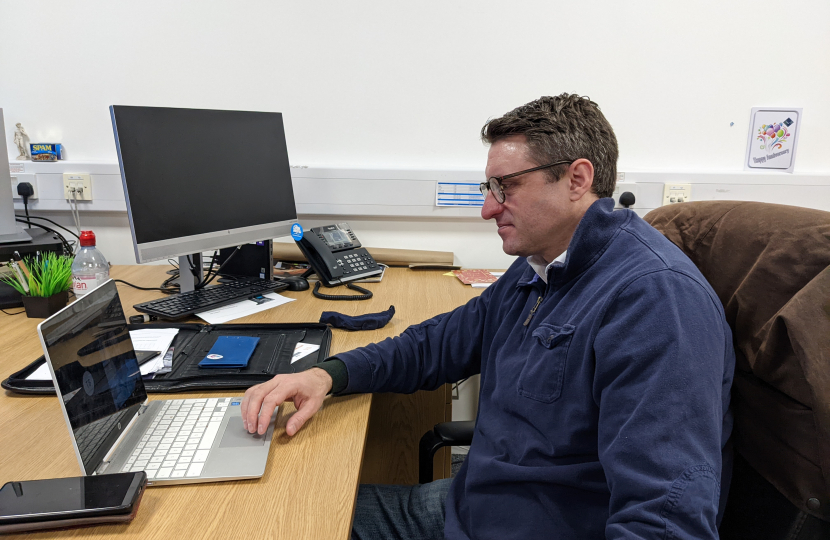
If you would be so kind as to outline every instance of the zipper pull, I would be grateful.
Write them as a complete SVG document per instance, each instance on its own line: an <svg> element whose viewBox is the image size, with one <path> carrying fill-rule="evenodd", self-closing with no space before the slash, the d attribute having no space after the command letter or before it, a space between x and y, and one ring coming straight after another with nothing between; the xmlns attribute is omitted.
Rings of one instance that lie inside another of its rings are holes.
<svg viewBox="0 0 830 540"><path fill-rule="evenodd" d="M539 306L542 300L542 295L540 295L537 300L536 304L534 306L531 310L526 320L524 321L523 326L527 327Z"/></svg>

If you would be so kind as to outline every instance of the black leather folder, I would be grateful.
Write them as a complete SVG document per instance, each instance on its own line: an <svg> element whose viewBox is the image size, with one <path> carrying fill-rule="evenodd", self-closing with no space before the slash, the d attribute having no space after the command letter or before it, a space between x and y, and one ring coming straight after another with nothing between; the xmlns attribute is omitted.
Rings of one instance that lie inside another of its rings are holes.
<svg viewBox="0 0 830 540"><path fill-rule="evenodd" d="M151 323L127 326L131 330L157 328L178 328L179 332L172 344L173 352L172 369L169 373L158 374L152 379L144 379L147 393L191 391L221 389L243 389L267 381L277 374L301 372L323 361L329 354L331 331L327 325L316 323L256 324L230 324L210 325L194 323ZM198 367L198 363L205 358L219 336L251 336L261 338L251 357L247 367L227 369L204 369ZM52 380L29 380L25 379L46 361L43 355L24 368L11 375L0 383L3 389L22 394L46 395L55 393ZM300 342L319 345L319 350L291 363L295 347Z"/></svg>

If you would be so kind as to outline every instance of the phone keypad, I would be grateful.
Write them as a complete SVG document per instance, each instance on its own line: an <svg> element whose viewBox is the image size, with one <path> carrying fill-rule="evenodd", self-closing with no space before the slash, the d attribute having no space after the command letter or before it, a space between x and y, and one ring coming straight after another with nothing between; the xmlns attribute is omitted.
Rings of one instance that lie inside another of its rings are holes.
<svg viewBox="0 0 830 540"><path fill-rule="evenodd" d="M340 266L343 268L344 274L349 274L353 272L360 272L377 268L376 263L368 252L358 252L351 254L343 255L342 259L338 260Z"/></svg>

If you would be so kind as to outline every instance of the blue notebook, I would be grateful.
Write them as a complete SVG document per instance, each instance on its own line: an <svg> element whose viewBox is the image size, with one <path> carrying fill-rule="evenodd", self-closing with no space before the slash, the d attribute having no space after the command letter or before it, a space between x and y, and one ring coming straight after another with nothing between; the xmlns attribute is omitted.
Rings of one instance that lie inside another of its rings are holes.
<svg viewBox="0 0 830 540"><path fill-rule="evenodd" d="M246 368L250 358L257 345L260 338L256 337L240 336L219 336L206 357L197 365L201 368Z"/></svg>

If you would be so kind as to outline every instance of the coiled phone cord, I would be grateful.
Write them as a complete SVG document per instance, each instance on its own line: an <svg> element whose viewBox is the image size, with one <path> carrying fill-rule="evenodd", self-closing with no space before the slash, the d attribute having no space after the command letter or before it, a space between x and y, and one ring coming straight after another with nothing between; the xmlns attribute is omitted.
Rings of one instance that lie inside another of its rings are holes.
<svg viewBox="0 0 830 540"><path fill-rule="evenodd" d="M320 281L317 281L312 292L315 297L326 300L367 300L373 297L373 293L370 291L352 283L347 283L346 286L352 290L356 290L363 293L362 295L330 295L318 292L321 285Z"/></svg>

